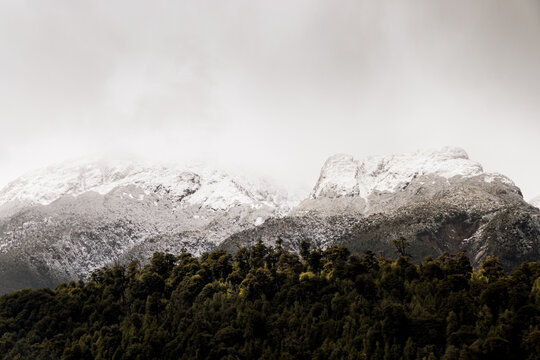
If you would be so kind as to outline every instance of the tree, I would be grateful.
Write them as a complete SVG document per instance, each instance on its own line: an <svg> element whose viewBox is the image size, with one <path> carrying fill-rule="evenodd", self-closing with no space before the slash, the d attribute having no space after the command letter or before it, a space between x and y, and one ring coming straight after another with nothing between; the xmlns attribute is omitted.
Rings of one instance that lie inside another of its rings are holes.
<svg viewBox="0 0 540 360"><path fill-rule="evenodd" d="M127 266L118 265L97 270L89 280L62 284L54 289L24 290L0 296L0 360L10 359L230 359L249 358L272 359L485 359L538 359L540 336L540 263L528 263L510 275L504 274L498 260L488 257L480 272L471 273L469 261L464 254L446 254L417 266L406 258L407 241L402 238L395 242L400 257L394 261L368 251L361 257L342 246L320 249L302 245L300 254L277 248L269 248L260 243L250 248L241 248L234 257L222 250L206 253L197 258L185 252L177 256L158 253L142 268L135 262Z"/></svg>
<svg viewBox="0 0 540 360"><path fill-rule="evenodd" d="M395 249L395 251L399 256L400 257L408 259L410 256L406 251L410 244L408 240L403 237L399 237L399 238L392 241L392 243Z"/></svg>
<svg viewBox="0 0 540 360"><path fill-rule="evenodd" d="M491 256L487 256L481 265L480 270L480 274L487 278L488 282L492 282L504 276L504 271L501 262L496 258Z"/></svg>
<svg viewBox="0 0 540 360"><path fill-rule="evenodd" d="M300 250L299 252L304 262L307 262L309 260L310 250L310 245L307 241L303 240L302 240L300 244Z"/></svg>

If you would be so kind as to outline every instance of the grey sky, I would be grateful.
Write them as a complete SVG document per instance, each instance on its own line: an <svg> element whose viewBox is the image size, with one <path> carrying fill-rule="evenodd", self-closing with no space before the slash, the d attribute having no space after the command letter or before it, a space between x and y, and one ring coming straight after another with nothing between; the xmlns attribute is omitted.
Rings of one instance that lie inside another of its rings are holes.
<svg viewBox="0 0 540 360"><path fill-rule="evenodd" d="M361 157L449 145L462 147L488 170L500 172L512 178L522 189L526 198L540 194L540 8L539 0L413 1L394 0L288 1L0 1L0 187L29 169L94 152L131 152L164 160L204 158L269 174L288 187L313 187L323 162L331 154L343 152Z"/></svg>

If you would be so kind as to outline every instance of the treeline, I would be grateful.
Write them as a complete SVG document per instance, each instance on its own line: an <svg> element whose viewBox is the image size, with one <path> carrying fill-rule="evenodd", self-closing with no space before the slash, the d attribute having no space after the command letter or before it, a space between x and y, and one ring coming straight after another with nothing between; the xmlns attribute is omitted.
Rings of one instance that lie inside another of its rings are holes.
<svg viewBox="0 0 540 360"><path fill-rule="evenodd" d="M507 276L497 259L488 257L479 270L473 270L465 254L446 254L435 259L427 258L418 266L409 261L402 243L397 243L398 259L393 261L368 251L361 255L349 253L348 248L311 249L307 243L302 243L300 254L290 252L279 243L273 248L260 243L250 248L242 248L233 256L220 250L196 258L185 252L178 256L157 252L145 267L134 261L128 266L107 267L94 272L88 282L72 282L60 285L55 289L23 290L0 297L0 357L6 359L457 359L540 359L540 263L524 263Z"/></svg>

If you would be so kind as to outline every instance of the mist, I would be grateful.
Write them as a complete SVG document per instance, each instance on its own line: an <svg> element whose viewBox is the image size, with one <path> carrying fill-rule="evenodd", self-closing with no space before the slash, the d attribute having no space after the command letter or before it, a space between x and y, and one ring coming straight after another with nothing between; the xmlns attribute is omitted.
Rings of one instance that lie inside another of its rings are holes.
<svg viewBox="0 0 540 360"><path fill-rule="evenodd" d="M528 199L540 193L540 100L540 2L533 0L501 1L358 1L247 1L48 1L1 1L0 11L0 187L28 170L72 158L97 153L105 154L128 153L151 159L167 161L201 160L247 169L272 178L288 188L308 191L314 184L325 158L336 153L350 153L356 157L405 152L448 145L463 147L473 160L481 162L486 170L503 173L513 179Z"/></svg>

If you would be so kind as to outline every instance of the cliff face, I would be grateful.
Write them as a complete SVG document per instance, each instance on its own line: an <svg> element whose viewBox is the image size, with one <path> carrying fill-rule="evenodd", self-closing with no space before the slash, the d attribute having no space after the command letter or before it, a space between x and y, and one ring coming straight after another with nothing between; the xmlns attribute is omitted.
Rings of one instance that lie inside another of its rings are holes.
<svg viewBox="0 0 540 360"><path fill-rule="evenodd" d="M363 160L357 160L349 155L336 155L329 158L322 167L320 176L309 198L303 201L292 213L296 215L313 213L325 216L331 214L349 213L354 212L360 215L368 215L381 212L388 212L413 203L419 203L433 199L443 192L460 186L465 187L485 188L486 192L493 192L491 188L498 187L503 191L517 195L516 200L521 201L521 193L511 180L501 174L485 173L481 165L469 159L465 151L461 149L448 147L438 150L417 152L410 154L371 157Z"/></svg>

